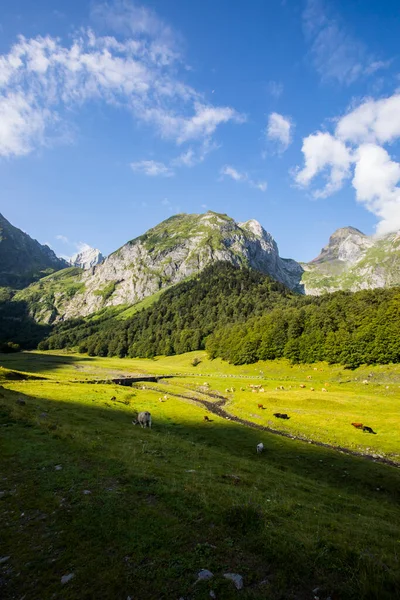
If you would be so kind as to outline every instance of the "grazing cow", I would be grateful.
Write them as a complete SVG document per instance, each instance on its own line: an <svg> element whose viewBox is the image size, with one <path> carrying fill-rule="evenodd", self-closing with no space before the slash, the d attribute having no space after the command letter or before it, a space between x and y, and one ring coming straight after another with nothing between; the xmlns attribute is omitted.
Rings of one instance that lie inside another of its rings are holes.
<svg viewBox="0 0 400 600"><path fill-rule="evenodd" d="M361 382L365 385L368 385L369 384L368 380L364 380Z"/></svg>
<svg viewBox="0 0 400 600"><path fill-rule="evenodd" d="M264 447L263 443L259 443L258 445L257 443L257 453L260 454L263 452L264 448Z"/></svg>
<svg viewBox="0 0 400 600"><path fill-rule="evenodd" d="M212 421L206 414L204 417L204 421L208 422L212 422Z"/></svg>
<svg viewBox="0 0 400 600"><path fill-rule="evenodd" d="M143 428L147 428L145 427L151 428L152 424L151 416L150 412L146 411L144 411L139 413L137 419L131 422L136 425L139 424Z"/></svg>
<svg viewBox="0 0 400 600"><path fill-rule="evenodd" d="M368 426L363 426L362 428L364 433L365 432L373 434L376 434L376 432L374 432L372 428Z"/></svg>
<svg viewBox="0 0 400 600"><path fill-rule="evenodd" d="M116 401L116 397L114 395L112 398L111 396L111 401Z"/></svg>
<svg viewBox="0 0 400 600"><path fill-rule="evenodd" d="M312 387L311 386L310 391L314 391L316 390Z"/></svg>
<svg viewBox="0 0 400 600"><path fill-rule="evenodd" d="M285 413L274 413L273 416L275 416L277 418L286 419L290 419L290 417Z"/></svg>
<svg viewBox="0 0 400 600"><path fill-rule="evenodd" d="M259 402L258 407L260 409L264 409L264 408L263 404L260 404Z"/></svg>
<svg viewBox="0 0 400 600"><path fill-rule="evenodd" d="M323 392L327 392L327 389L326 388L322 388L321 392L322 391Z"/></svg>
<svg viewBox="0 0 400 600"><path fill-rule="evenodd" d="M240 390L242 392L246 391L245 388L241 387Z"/></svg>
<svg viewBox="0 0 400 600"><path fill-rule="evenodd" d="M264 393L265 392L264 388L261 387L259 390L260 393Z"/></svg>
<svg viewBox="0 0 400 600"><path fill-rule="evenodd" d="M253 388L252 391L252 393L257 393L258 391L258 390Z"/></svg>
<svg viewBox="0 0 400 600"><path fill-rule="evenodd" d="M361 423L354 422L350 424L352 425L352 426L358 429L363 429L363 424Z"/></svg>
<svg viewBox="0 0 400 600"><path fill-rule="evenodd" d="M301 383L299 387L303 389L306 388L306 385L302 384Z"/></svg>
<svg viewBox="0 0 400 600"><path fill-rule="evenodd" d="M311 380L312 378L311 374L310 376L309 374L307 377L308 380Z"/></svg>
<svg viewBox="0 0 400 600"><path fill-rule="evenodd" d="M168 400L168 395L164 395L163 399L166 400Z"/></svg>

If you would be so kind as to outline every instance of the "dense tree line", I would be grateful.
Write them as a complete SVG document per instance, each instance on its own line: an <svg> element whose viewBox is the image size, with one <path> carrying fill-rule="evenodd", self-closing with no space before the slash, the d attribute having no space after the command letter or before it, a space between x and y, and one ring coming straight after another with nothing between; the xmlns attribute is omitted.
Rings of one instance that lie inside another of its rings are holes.
<svg viewBox="0 0 400 600"><path fill-rule="evenodd" d="M287 306L279 306L263 316L252 318L243 324L234 324L229 327L218 328L207 339L206 348L211 358L220 357L234 364L241 364L284 357L295 363L310 363L322 360L354 367L364 364L400 362L400 289L367 290L355 293L339 292L321 297L305 298L297 304L289 302Z"/></svg>
<svg viewBox="0 0 400 600"><path fill-rule="evenodd" d="M207 268L197 276L165 291L156 303L125 321L118 321L113 318L106 318L86 321L82 319L62 323L54 327L52 335L40 344L40 349L51 349L78 346L80 351L99 356L134 356L151 357L159 354L170 355L205 348L205 340L215 329L229 323L244 322L252 316L261 315L294 295L282 284L273 280L269 277L253 270L237 268L226 262L222 262Z"/></svg>

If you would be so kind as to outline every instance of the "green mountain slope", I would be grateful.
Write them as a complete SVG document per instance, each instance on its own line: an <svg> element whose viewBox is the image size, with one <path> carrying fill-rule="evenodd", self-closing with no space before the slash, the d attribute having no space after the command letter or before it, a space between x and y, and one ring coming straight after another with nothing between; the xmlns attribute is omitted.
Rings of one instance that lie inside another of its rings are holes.
<svg viewBox="0 0 400 600"><path fill-rule="evenodd" d="M68 264L63 260L58 258L48 246L41 244L19 229L13 226L4 216L0 214L0 287L8 287L16 289L22 288L28 285L32 282L50 273L64 268Z"/></svg>

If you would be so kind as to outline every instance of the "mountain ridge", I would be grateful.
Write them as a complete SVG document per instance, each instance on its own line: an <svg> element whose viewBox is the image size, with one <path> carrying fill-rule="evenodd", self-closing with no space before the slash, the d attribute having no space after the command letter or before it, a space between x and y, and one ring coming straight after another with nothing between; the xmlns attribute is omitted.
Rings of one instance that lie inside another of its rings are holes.
<svg viewBox="0 0 400 600"><path fill-rule="evenodd" d="M18 228L14 226L0 213L0 286L15 288L22 288L48 274L62 269L69 265L62 259L58 258L48 245L43 245Z"/></svg>

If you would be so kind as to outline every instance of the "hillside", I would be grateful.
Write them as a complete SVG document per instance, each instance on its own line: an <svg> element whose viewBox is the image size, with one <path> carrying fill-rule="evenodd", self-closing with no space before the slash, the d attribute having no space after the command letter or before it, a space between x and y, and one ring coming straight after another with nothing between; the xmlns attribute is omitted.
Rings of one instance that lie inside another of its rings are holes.
<svg viewBox="0 0 400 600"><path fill-rule="evenodd" d="M400 232L392 233L380 238L369 237L353 227L347 227L338 230L331 236L328 245L323 248L319 256L309 263L302 263L303 273L302 282L306 294L317 295L323 293L344 290L355 291L365 289L400 286Z"/></svg>
<svg viewBox="0 0 400 600"><path fill-rule="evenodd" d="M65 268L68 264L63 260L58 258L52 250L46 245L42 245L27 234L12 225L4 216L0 214L0 287L8 287L16 289L22 288L44 276L55 271Z"/></svg>
<svg viewBox="0 0 400 600"><path fill-rule="evenodd" d="M383 454L399 461L396 435L399 419L394 388L399 385L399 370L375 367L349 374L320 363L317 372L307 367L292 367L284 363L261 363L252 367L236 367L204 359L194 370L191 355L157 360L97 359L65 353L22 353L5 357L0 376L1 474L0 520L2 524L1 600L64 598L138 599L242 600L393 600L398 597L400 574L398 557L400 476L398 468L377 462ZM133 426L132 419L141 410L150 410L154 422L151 430ZM143 376L132 388L111 382L115 374ZM350 426L357 417L377 429L378 435L368 435ZM244 589L237 590L223 574L234 573L241 575ZM342 452L310 442L315 437L342 446ZM292 418L282 423L271 414L276 408L289 412ZM317 392L299 389L311 372ZM281 434L306 437L310 443L271 433L270 427L282 428ZM210 569L212 579L196 583L200 569ZM370 459L344 454L346 449L373 454ZM263 384L266 393L252 394L250 384ZM230 420L217 414L223 398ZM151 384L145 374L158 373L160 380ZM359 381L372 372L369 387ZM265 451L257 455L255 446L262 441ZM256 408L259 401L267 403L266 411ZM238 420L242 418L255 420L249 426ZM319 392L327 381L329 394Z"/></svg>
<svg viewBox="0 0 400 600"><path fill-rule="evenodd" d="M205 339L215 328L230 323L243 322L252 316L261 315L295 295L282 284L259 272L251 269L235 267L227 261L208 266L199 274L165 291L151 304L146 306L141 304L142 309L123 321L115 320L115 312L106 311L96 319L73 319L61 322L54 327L49 338L41 343L41 349L50 349L79 346L83 352L89 351L90 355L151 356L159 354L174 354L204 348Z"/></svg>
<svg viewBox="0 0 400 600"><path fill-rule="evenodd" d="M60 288L58 278L56 283L57 293L52 294L47 281L48 297L54 296L53 310L49 311L48 302L40 311L36 302L37 286L24 291L23 297L30 305L35 297L34 318L42 322L48 322L50 315L55 315L55 320L89 315L107 307L125 305L130 306L155 293L199 273L209 265L222 261L238 266L246 266L268 275L292 289L300 291L301 268L295 261L281 258L276 244L271 235L265 231L257 221L252 220L245 223L236 223L232 218L209 211L205 214L182 214L171 217L148 231L143 235L129 242L106 258L102 263L84 272L74 281L82 287L71 297Z"/></svg>

